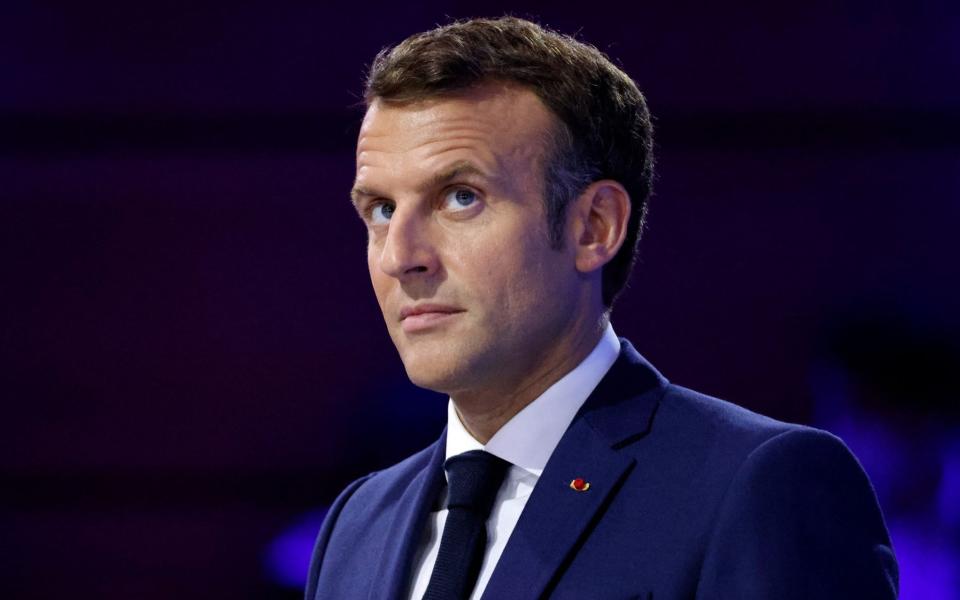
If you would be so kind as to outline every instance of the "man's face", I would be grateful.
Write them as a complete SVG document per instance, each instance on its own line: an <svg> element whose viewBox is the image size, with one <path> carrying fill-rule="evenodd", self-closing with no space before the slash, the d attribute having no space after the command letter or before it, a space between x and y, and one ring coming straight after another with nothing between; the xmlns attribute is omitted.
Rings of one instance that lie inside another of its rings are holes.
<svg viewBox="0 0 960 600"><path fill-rule="evenodd" d="M550 248L543 202L543 172L548 134L555 118L533 93L511 86L488 84L451 97L400 106L375 101L366 114L359 137L354 201L368 228L368 264L372 283L390 334L411 380L421 386L450 394L487 391L517 383L563 349L562 338L578 312L582 283L571 251Z"/></svg>

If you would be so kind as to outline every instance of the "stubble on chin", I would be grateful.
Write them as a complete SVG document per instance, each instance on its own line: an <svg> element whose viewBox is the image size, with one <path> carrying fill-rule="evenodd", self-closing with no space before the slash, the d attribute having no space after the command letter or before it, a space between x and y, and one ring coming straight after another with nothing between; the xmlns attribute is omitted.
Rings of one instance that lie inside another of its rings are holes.
<svg viewBox="0 0 960 600"><path fill-rule="evenodd" d="M416 386L452 396L459 391L476 387L482 367L474 354L478 351L462 339L444 340L440 339L432 340L423 338L411 340L401 340L397 347L408 377Z"/></svg>

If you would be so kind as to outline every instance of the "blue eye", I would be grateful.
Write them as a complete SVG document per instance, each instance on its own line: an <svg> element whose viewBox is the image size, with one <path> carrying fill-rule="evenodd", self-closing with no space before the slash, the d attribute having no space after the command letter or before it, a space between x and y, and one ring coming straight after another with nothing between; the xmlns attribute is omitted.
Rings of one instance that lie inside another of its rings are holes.
<svg viewBox="0 0 960 600"><path fill-rule="evenodd" d="M395 205L384 203L378 203L371 208L370 215L370 223L376 225L388 223L390 219L395 211Z"/></svg>
<svg viewBox="0 0 960 600"><path fill-rule="evenodd" d="M470 207L478 200L477 193L470 189L466 188L456 188L447 192L444 198L444 208L454 211L463 210Z"/></svg>

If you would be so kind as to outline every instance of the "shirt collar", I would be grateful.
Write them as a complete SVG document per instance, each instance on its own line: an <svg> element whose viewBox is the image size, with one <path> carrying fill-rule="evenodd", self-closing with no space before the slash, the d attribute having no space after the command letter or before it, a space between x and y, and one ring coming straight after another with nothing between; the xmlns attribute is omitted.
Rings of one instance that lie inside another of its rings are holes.
<svg viewBox="0 0 960 600"><path fill-rule="evenodd" d="M485 446L471 435L462 424L451 399L448 403L448 420L446 450L446 458L472 450L482 449L526 470L539 477L552 453L579 409L616 360L620 352L620 341L608 323L600 340L590 354L576 367L556 382L502 426Z"/></svg>

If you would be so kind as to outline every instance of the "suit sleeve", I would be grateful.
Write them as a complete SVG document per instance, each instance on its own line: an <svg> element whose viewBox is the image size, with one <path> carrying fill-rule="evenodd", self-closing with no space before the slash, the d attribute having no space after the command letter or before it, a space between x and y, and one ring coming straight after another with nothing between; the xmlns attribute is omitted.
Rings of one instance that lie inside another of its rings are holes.
<svg viewBox="0 0 960 600"><path fill-rule="evenodd" d="M353 482L344 489L327 512L313 549L305 589L305 600L312 600L316 597L318 579L331 534L338 518L347 502L358 488L376 473L372 473Z"/></svg>
<svg viewBox="0 0 960 600"><path fill-rule="evenodd" d="M899 575L891 544L872 485L854 456L839 439L823 431L805 428L787 431L766 441L750 454L731 483L720 506L706 550L696 597L700 599L735 598L746 600L810 598L827 599L896 599Z"/></svg>

